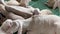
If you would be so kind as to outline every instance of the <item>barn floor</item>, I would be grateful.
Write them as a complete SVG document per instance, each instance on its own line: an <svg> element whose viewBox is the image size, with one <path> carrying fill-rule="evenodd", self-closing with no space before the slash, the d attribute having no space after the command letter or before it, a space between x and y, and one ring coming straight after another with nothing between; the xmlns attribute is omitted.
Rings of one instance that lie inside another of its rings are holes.
<svg viewBox="0 0 60 34"><path fill-rule="evenodd" d="M50 8L44 4L47 0L32 0L30 3L30 5L36 8L39 8L40 10L45 9L50 9L53 13L54 14L60 16L60 12L59 12L58 8L54 10L51 8ZM15 34L16 34L16 33L15 32Z"/></svg>

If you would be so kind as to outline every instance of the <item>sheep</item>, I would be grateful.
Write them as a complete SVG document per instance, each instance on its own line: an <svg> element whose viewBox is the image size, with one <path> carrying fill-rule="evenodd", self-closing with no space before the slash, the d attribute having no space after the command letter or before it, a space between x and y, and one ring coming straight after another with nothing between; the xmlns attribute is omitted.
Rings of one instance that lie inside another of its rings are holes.
<svg viewBox="0 0 60 34"><path fill-rule="evenodd" d="M27 28L30 28L32 26L32 23L33 23L32 21L33 21L33 18L31 17L27 19L24 20L15 20L15 21L20 21L19 23L24 23L22 24L22 32L24 34L27 31L28 33L31 30ZM36 10L34 10L34 13ZM38 12L38 11L36 13ZM42 12L43 13L43 12ZM47 14L48 15L48 14ZM31 22L32 22L32 23ZM31 24L30 23L31 23ZM30 26L29 26L30 25Z"/></svg>
<svg viewBox="0 0 60 34"><path fill-rule="evenodd" d="M7 11L11 11L12 12L25 18L28 18L32 16L32 11L31 13L32 10L31 9L18 6L13 6L7 7L8 6L5 7ZM16 8L17 7L19 8ZM28 13L28 11L29 11L29 12Z"/></svg>
<svg viewBox="0 0 60 34"><path fill-rule="evenodd" d="M12 34L18 31L18 32L22 32L19 29L21 28L21 26L20 24L19 21L12 20L12 24L14 25L12 27L8 29L7 33L12 33ZM19 31L18 30L19 30ZM20 34L20 33L19 34Z"/></svg>
<svg viewBox="0 0 60 34"><path fill-rule="evenodd" d="M1 25L0 30L0 34L11 34L13 33L9 33L7 32L9 28L11 28L13 24L11 19L8 19Z"/></svg>
<svg viewBox="0 0 60 34"><path fill-rule="evenodd" d="M22 34L22 30L21 32L22 28L21 29L22 22L19 20L15 20L7 19L2 25L0 28L0 32L2 32L0 34L12 34L18 31L18 34Z"/></svg>
<svg viewBox="0 0 60 34"><path fill-rule="evenodd" d="M24 34L27 29L27 28L29 25L28 21L29 23L31 21L29 17L29 21L28 19L24 20L16 19L17 20L12 20L12 22L13 26L7 30L7 33L14 33L18 31L18 33L16 34Z"/></svg>
<svg viewBox="0 0 60 34"><path fill-rule="evenodd" d="M33 17L28 28L26 29L28 30L27 34L60 34L60 17L55 15L40 15L35 12L36 13Z"/></svg>

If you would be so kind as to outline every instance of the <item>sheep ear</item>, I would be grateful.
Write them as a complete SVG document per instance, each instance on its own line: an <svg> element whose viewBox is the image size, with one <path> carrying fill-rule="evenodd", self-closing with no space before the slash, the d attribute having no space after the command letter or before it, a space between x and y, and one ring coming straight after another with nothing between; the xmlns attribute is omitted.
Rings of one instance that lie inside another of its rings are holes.
<svg viewBox="0 0 60 34"><path fill-rule="evenodd" d="M35 9L33 13L33 15L39 15L39 14L38 10Z"/></svg>

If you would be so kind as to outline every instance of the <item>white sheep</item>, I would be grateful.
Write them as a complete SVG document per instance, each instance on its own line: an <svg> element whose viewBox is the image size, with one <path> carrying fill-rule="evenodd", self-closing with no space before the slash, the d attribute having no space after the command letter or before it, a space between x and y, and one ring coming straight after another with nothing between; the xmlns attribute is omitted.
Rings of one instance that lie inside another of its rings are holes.
<svg viewBox="0 0 60 34"><path fill-rule="evenodd" d="M18 34L22 34L22 32L21 29L22 31L21 27L22 23L21 25L22 22L19 20L20 21L16 20L7 19L2 25L0 28L0 34L12 34L18 31Z"/></svg>
<svg viewBox="0 0 60 34"><path fill-rule="evenodd" d="M29 25L28 30L31 30L26 33L28 34L60 34L60 17L55 15L39 15L35 14L32 19L30 23L30 27Z"/></svg>
<svg viewBox="0 0 60 34"><path fill-rule="evenodd" d="M12 34L18 31L19 29L20 26L21 28L19 21L16 21L12 20L12 24L13 24L11 28L8 29L7 33L12 33ZM20 34L20 33L19 32L19 34Z"/></svg>
<svg viewBox="0 0 60 34"><path fill-rule="evenodd" d="M9 32L10 33L7 32L9 28L11 28L13 24L12 21L13 20L8 19L1 25L0 30L0 34L13 34Z"/></svg>

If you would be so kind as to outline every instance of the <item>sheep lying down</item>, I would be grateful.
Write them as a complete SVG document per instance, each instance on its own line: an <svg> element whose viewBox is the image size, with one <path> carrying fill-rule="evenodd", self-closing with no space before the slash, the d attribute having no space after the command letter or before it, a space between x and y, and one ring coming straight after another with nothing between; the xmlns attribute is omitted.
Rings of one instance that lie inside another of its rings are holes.
<svg viewBox="0 0 60 34"><path fill-rule="evenodd" d="M18 6L8 6L10 7L6 6L6 8L5 6L6 10L12 12L25 18L29 18L32 14L31 10L28 8L26 8ZM17 7L18 7L18 8L17 9Z"/></svg>
<svg viewBox="0 0 60 34"><path fill-rule="evenodd" d="M30 31L27 29L29 26L29 24L33 21L33 17L32 19L33 16L31 17L27 19L22 20L18 20L18 19L14 21L21 21L20 24L22 22L23 24L22 29L23 27L22 32L23 34L27 31ZM49 10L45 9L46 10L40 10L42 11L41 14L42 15L51 15L53 13ZM38 12L38 11L37 10L37 12ZM43 13L44 13L45 14L43 14Z"/></svg>
<svg viewBox="0 0 60 34"><path fill-rule="evenodd" d="M18 33L16 34L20 34L25 33L21 31L26 31L27 26L28 28L29 23L28 22L32 21L30 19L28 20L29 19L24 20L18 19L14 20L8 19L7 20L3 22L2 26L0 27L0 31L1 33L0 34L4 34L2 33L6 34L4 33L8 34L12 34L18 31Z"/></svg>
<svg viewBox="0 0 60 34"><path fill-rule="evenodd" d="M30 27L29 25L28 30L27 34L60 34L60 17L55 15L35 15L32 19L31 23L30 21Z"/></svg>
<svg viewBox="0 0 60 34"><path fill-rule="evenodd" d="M34 8L30 6L27 7L29 8L26 8L18 6L9 6L11 7L6 7L7 12L8 11L11 11L12 12L25 18L27 18L31 17L34 11L35 10L36 10L40 13L44 15L47 14L52 14L52 12L50 10L46 9L40 11L40 9ZM16 8L17 7L19 8Z"/></svg>
<svg viewBox="0 0 60 34"><path fill-rule="evenodd" d="M14 21L10 20L12 19L7 19L2 25L0 28L0 34L12 34L18 31L18 34L23 34L20 32L22 32L21 25L20 27L21 23L18 23L20 22L16 20Z"/></svg>
<svg viewBox="0 0 60 34"><path fill-rule="evenodd" d="M0 28L0 34L11 34L6 32L9 30L7 29L11 28L13 23L12 24L12 20L9 19L5 21Z"/></svg>

